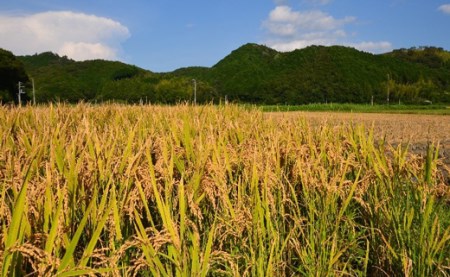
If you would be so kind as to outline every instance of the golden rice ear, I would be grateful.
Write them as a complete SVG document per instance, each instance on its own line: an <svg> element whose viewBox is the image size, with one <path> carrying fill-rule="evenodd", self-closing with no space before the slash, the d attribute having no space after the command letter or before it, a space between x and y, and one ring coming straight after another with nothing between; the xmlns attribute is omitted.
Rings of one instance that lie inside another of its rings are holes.
<svg viewBox="0 0 450 277"><path fill-rule="evenodd" d="M74 106L59 104L47 106L0 109L0 267L3 275L15 275L198 276L265 276L406 275L423 276L450 275L450 235L448 165L437 145L428 148L416 140L418 131L400 119L398 131L390 115L331 114L315 113L263 113L259 108L234 105L196 105L158 106L92 105L83 103ZM415 132L404 141L397 141L396 131L403 133L407 130ZM419 117L407 115L420 123Z"/></svg>

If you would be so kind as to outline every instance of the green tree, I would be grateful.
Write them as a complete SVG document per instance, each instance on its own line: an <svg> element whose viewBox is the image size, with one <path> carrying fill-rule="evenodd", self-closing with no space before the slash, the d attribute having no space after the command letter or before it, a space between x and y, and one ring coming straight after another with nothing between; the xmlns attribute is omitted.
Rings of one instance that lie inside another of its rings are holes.
<svg viewBox="0 0 450 277"><path fill-rule="evenodd" d="M0 103L5 103L15 101L17 101L18 83L19 81L25 84L29 83L29 79L23 65L11 52L1 49L0 50ZM27 99L26 95L23 95L22 99L25 100Z"/></svg>
<svg viewBox="0 0 450 277"><path fill-rule="evenodd" d="M174 103L178 102L183 101L193 100L193 89L192 80L187 78L172 78L170 79L163 79L155 86L156 92L157 100L162 103Z"/></svg>

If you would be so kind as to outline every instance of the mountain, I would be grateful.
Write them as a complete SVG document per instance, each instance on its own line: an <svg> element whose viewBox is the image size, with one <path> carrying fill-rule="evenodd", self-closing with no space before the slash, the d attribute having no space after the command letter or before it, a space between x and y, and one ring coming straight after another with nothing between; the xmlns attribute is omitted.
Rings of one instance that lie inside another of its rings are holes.
<svg viewBox="0 0 450 277"><path fill-rule="evenodd" d="M34 79L36 90L36 100L39 102L58 101L77 102L81 100L94 102L115 101L130 103L144 102L161 103L173 103L193 99L193 93L192 78L155 73L138 67L114 61L94 60L78 62L49 52L17 58L24 64L29 76ZM218 98L214 89L206 83L198 79L197 99L204 102L209 101L214 97Z"/></svg>
<svg viewBox="0 0 450 277"><path fill-rule="evenodd" d="M376 55L341 46L312 46L290 52L278 52L265 46L254 44L247 44L234 51L207 71L200 71L186 69L172 72L178 76L186 76L194 78L202 78L213 84L217 88L219 95L227 95L229 99L250 102L271 104L282 103L301 104L315 102L342 102L369 103L373 97L375 102L385 103L388 90L390 101L417 102L428 100L435 102L450 102L450 69L447 62L438 67L433 66L421 60L412 60L399 57L396 51L382 55ZM450 53L440 49L435 55L441 57L447 57Z"/></svg>
<svg viewBox="0 0 450 277"><path fill-rule="evenodd" d="M123 63L99 60L79 62L49 52L31 56L18 57L25 67L29 76L35 78L37 99L41 102L59 100L75 102L81 99L87 101L98 101L115 100L129 102L145 101L163 103L171 103L194 99L193 78L197 85L196 95L199 102L214 101L225 98L232 101L267 104L299 104L325 102L341 102L364 103L383 103L387 101L407 103L422 103L426 101L450 103L450 53L441 48L427 47L395 50L389 53L376 55L341 46L312 46L290 52L279 52L266 46L248 43L233 51L212 67L192 67L182 68L166 73L156 73Z"/></svg>
<svg viewBox="0 0 450 277"><path fill-rule="evenodd" d="M90 100L95 99L104 85L108 82L132 78L148 72L135 66L125 64L120 62L116 62L100 60L94 60L81 62L77 62L50 52L45 53L28 56L22 56L18 58L23 62L30 77L34 78L36 85L36 97L38 101L42 102L54 100L62 100L71 102L75 102L84 99Z"/></svg>
<svg viewBox="0 0 450 277"><path fill-rule="evenodd" d="M424 46L420 47L415 47L408 49L401 49L395 50L390 53L386 53L385 55L399 59L404 61L416 63L425 65L432 68L450 68L450 52L446 51L442 48L428 46Z"/></svg>

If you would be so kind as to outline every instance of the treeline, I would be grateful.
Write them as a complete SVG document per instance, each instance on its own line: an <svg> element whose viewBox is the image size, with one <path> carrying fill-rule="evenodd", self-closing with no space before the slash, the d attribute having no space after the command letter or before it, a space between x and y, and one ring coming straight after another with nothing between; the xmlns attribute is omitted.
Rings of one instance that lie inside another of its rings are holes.
<svg viewBox="0 0 450 277"><path fill-rule="evenodd" d="M246 102L273 104L297 104L334 102L341 103L369 103L373 101L377 103L396 102L400 101L407 104L437 102L450 103L450 69L448 65L448 60L444 61L449 53L440 48L432 48L434 54L427 54L427 59L419 59L400 57L397 52L381 55L375 55L359 51L352 48L337 46L328 47L320 46L313 46L287 53L281 53L264 46L253 44L247 44L233 52L227 57L207 71L196 68L174 71L179 76L187 76L204 78L216 86L220 95L227 95L231 99ZM409 50L401 50L409 57L423 56L425 52L432 52L429 48L414 48ZM442 61L439 65L435 62L430 66L431 55Z"/></svg>
<svg viewBox="0 0 450 277"><path fill-rule="evenodd" d="M336 46L329 47L313 46L290 52L282 53L261 45L247 44L234 51L211 68L201 67L182 68L170 73L156 73L123 63L100 60L77 62L49 52L28 56L15 57L8 51L0 51L1 70L0 101L5 102L17 101L17 83L22 80L26 85L24 100L31 99L31 88L30 77L35 80L36 102L62 101L77 102L81 100L94 102L119 101L130 103L144 102L151 103L175 103L185 101L193 101L195 93L198 102L220 101L226 99L230 101L260 104L289 104L294 105L312 103L373 103L400 102L404 104L441 103L450 103L450 53L441 48L431 47L422 47L407 49L401 49L382 55L374 55L346 47ZM194 92L193 78L197 84Z"/></svg>
<svg viewBox="0 0 450 277"><path fill-rule="evenodd" d="M19 57L27 70L36 80L36 98L38 102L60 101L75 102L82 101L100 102L111 101L131 103L143 102L152 103L173 103L192 100L194 96L194 90L191 78L180 76L168 78L166 74L158 74L130 65L119 62L97 60L78 62L71 60L66 57L60 57L53 53L48 52L29 56ZM210 101L216 94L213 88L206 83L198 79L196 92L198 101Z"/></svg>
<svg viewBox="0 0 450 277"><path fill-rule="evenodd" d="M11 52L1 49L0 50L0 103L5 103L17 101L17 94L19 90L18 83L21 82L28 86L29 82L29 79L27 74L23 65ZM25 101L27 100L26 95L23 95Z"/></svg>

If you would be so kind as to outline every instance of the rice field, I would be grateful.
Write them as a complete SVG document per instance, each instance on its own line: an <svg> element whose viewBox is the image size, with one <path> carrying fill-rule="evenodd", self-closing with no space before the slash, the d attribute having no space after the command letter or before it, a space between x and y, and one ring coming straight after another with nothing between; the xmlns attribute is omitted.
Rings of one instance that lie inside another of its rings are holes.
<svg viewBox="0 0 450 277"><path fill-rule="evenodd" d="M324 124L335 125L346 123L364 125L373 130L375 141L382 140L392 145L397 145L402 144L409 147L411 153L425 155L427 149L427 145L431 143L438 147L439 157L443 159L446 165L450 167L450 116L446 115L416 114L396 114L376 113L334 112L269 112L264 114L275 119L279 118L285 120L296 120L300 118L306 119L311 126L320 126Z"/></svg>
<svg viewBox="0 0 450 277"><path fill-rule="evenodd" d="M256 109L246 109L235 106L128 106L114 105L94 106L80 104L76 106L55 105L42 107L0 108L0 264L2 276L76 276L80 275L107 276L450 276L450 192L447 167L438 142L427 144L424 155L411 152L402 144L393 144L372 125L356 121L315 121L303 116L270 116Z"/></svg>

